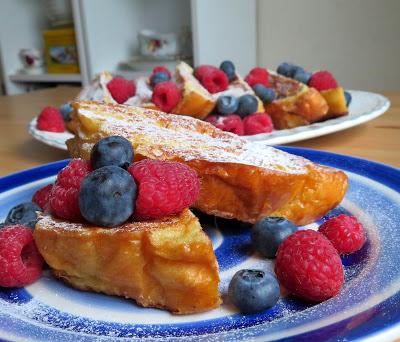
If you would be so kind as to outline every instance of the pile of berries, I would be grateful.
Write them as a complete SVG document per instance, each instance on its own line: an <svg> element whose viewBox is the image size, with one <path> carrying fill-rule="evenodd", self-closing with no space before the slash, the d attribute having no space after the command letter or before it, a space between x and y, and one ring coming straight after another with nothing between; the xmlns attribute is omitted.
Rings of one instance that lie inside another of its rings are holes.
<svg viewBox="0 0 400 342"><path fill-rule="evenodd" d="M172 111L178 104L182 97L182 93L176 83L172 81L172 76L170 71L166 68L162 66L158 66L154 68L150 77L150 84L153 88L152 98L152 102L161 110L168 113Z"/></svg>
<svg viewBox="0 0 400 342"><path fill-rule="evenodd" d="M334 77L329 71L323 70L312 73L297 65L292 63L284 62L279 65L277 69L277 73L289 78L292 78L298 81L316 89L319 91L323 91L336 88L338 87L338 83ZM349 106L351 99L351 94L345 90L346 106Z"/></svg>
<svg viewBox="0 0 400 342"><path fill-rule="evenodd" d="M200 185L196 172L185 164L169 161L143 160L133 163L134 151L129 141L119 136L110 136L97 142L91 152L90 162L79 159L72 159L67 166L58 173L55 183L47 185L35 192L31 202L22 203L11 209L0 231L0 286L9 287L20 287L30 284L40 277L43 261L35 245L32 233L38 218L38 212L46 211L57 217L70 221L87 221L97 226L112 227L122 224L128 220L146 220L157 219L177 214L194 203L199 195Z"/></svg>
<svg viewBox="0 0 400 342"><path fill-rule="evenodd" d="M273 129L273 125L270 116L266 113L257 112L259 105L259 101L256 96L249 94L245 94L239 97L225 94L218 97L215 114L208 116L205 120L222 130L234 133L238 135L252 135L262 133L270 133ZM220 92L226 90L230 82L237 78L234 64L229 60L222 62L219 69L215 67L207 65L203 65L196 68L195 75L202 84L209 92L214 93ZM262 68L256 68L252 70L255 78L259 76L257 70ZM267 81L268 74L264 75ZM258 88L262 84L257 84Z"/></svg>
<svg viewBox="0 0 400 342"><path fill-rule="evenodd" d="M366 239L364 229L355 217L342 214L326 221L320 226L318 231L310 230L298 230L298 227L291 222L281 217L268 217L256 223L251 230L252 247L263 256L269 258L276 257L274 270L276 275L260 270L243 270L236 272L229 285L228 295L232 303L245 313L252 313L262 311L275 305L280 295L279 284L296 297L313 302L320 302L328 299L338 294L344 283L344 270L341 262L340 255L352 253L361 249Z"/></svg>

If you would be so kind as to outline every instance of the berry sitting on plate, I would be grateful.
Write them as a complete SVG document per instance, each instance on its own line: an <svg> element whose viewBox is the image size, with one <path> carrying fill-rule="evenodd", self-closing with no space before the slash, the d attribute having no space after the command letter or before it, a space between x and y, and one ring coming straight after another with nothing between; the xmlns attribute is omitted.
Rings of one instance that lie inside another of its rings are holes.
<svg viewBox="0 0 400 342"><path fill-rule="evenodd" d="M132 80L128 80L122 77L115 77L107 84L107 88L113 98L117 103L122 104L126 102L129 98L134 96L136 93L136 85L134 81Z"/></svg>
<svg viewBox="0 0 400 342"><path fill-rule="evenodd" d="M39 115L37 119L37 129L44 131L61 133L65 131L65 126L63 117L60 112L57 108L48 106L43 109Z"/></svg>

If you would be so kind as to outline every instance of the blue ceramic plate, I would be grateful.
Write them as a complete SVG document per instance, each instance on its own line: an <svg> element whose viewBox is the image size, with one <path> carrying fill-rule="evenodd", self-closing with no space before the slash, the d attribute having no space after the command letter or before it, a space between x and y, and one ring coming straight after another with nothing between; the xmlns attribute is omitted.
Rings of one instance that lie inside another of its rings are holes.
<svg viewBox="0 0 400 342"><path fill-rule="evenodd" d="M345 286L338 296L322 303L313 305L288 297L282 297L276 306L259 314L241 315L226 301L220 308L201 314L181 316L174 316L165 311L138 307L131 301L115 297L75 290L56 280L46 271L39 281L23 289L0 289L0 339L16 341L31 341L134 340L145 337L149 340L221 341L254 340L266 341L271 340L321 341L340 340L392 340L400 335L400 266L400 222L400 171L384 165L356 158L328 153L294 148L283 148L289 152L301 155L316 162L342 169L347 173L350 179L349 190L342 204L327 215L350 213L358 218L367 230L368 242L361 250L342 259L345 269ZM202 223L212 240L220 266L221 291L224 295L232 274L242 268L256 268L271 269L272 263L263 259L251 250L248 227L231 221L227 228L227 221L207 216L201 216ZM54 180L54 176L67 162L61 161L11 175L0 179L0 218L4 218L11 207L23 201L30 200L35 190ZM316 229L317 222L306 227ZM234 223L237 227L232 229Z"/></svg>

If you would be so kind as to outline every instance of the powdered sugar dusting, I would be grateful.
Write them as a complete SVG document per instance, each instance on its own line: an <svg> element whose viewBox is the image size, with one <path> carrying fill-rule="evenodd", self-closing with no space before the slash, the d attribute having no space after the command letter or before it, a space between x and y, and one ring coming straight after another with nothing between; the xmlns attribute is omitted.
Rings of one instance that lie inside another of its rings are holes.
<svg viewBox="0 0 400 342"><path fill-rule="evenodd" d="M196 160L210 161L216 163L233 163L249 165L275 171L290 173L307 173L306 165L310 163L303 158L280 151L264 144L254 143L228 132L224 132L205 122L189 117L159 112L140 108L84 102L80 102L77 115L86 122L100 123L99 128L100 135L120 135L133 142L136 151L145 155L157 157L164 155L185 161ZM86 135L85 130L81 129L78 133L79 137L82 141L92 140L94 136Z"/></svg>

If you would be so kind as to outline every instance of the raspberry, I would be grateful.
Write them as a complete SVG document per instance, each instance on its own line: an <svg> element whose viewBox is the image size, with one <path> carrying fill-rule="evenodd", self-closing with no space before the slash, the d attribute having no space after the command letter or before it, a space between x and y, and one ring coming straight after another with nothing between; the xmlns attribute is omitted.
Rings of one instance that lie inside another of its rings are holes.
<svg viewBox="0 0 400 342"><path fill-rule="evenodd" d="M211 70L203 74L200 80L200 83L212 94L219 92L221 92L227 89L229 85L229 81L227 75L221 70L217 68L213 70Z"/></svg>
<svg viewBox="0 0 400 342"><path fill-rule="evenodd" d="M113 98L117 103L122 104L126 102L129 98L134 96L136 92L136 86L134 81L132 80L128 80L122 77L115 77L107 84L107 88L111 94Z"/></svg>
<svg viewBox="0 0 400 342"><path fill-rule="evenodd" d="M229 115L220 116L214 115L208 116L205 120L212 124L216 127L224 131L230 132L239 135L243 135L244 133L244 128L242 120L239 115L233 114Z"/></svg>
<svg viewBox="0 0 400 342"><path fill-rule="evenodd" d="M214 66L210 65L199 65L194 71L194 76L201 82L202 79L204 75L208 74L208 73L219 69Z"/></svg>
<svg viewBox="0 0 400 342"><path fill-rule="evenodd" d="M340 291L344 281L344 273L340 258L335 248L323 234L310 230L304 230L296 232L285 239L278 249L275 266L275 272L280 283L291 293L296 296L310 301L319 302L334 296Z"/></svg>
<svg viewBox="0 0 400 342"><path fill-rule="evenodd" d="M162 66L157 66L153 68L152 73L153 74L157 73L158 72L163 72L169 75L170 79L172 77L171 73L166 67Z"/></svg>
<svg viewBox="0 0 400 342"><path fill-rule="evenodd" d="M53 187L53 184L49 184L44 187L36 191L32 198L32 202L36 203L42 210L45 210L48 204L50 198L50 194Z"/></svg>
<svg viewBox="0 0 400 342"><path fill-rule="evenodd" d="M5 226L0 232L0 286L5 287L22 287L32 283L40 277L42 271L43 259L36 247L33 237L32 230L22 225Z"/></svg>
<svg viewBox="0 0 400 342"><path fill-rule="evenodd" d="M262 133L268 133L272 131L273 129L273 125L272 121L270 117L267 113L254 113L245 117L243 121L244 130L244 134L247 135L252 135Z"/></svg>
<svg viewBox="0 0 400 342"><path fill-rule="evenodd" d="M264 68L257 67L250 70L249 74L245 77L245 81L252 87L256 85L257 84L261 84L268 88L272 87L271 86L269 82L269 75L268 71Z"/></svg>
<svg viewBox="0 0 400 342"><path fill-rule="evenodd" d="M325 222L319 227L319 231L326 236L336 249L339 254L346 254L354 252L362 248L364 244L366 239L365 234L363 227L357 220L355 217L343 214L332 218Z"/></svg>
<svg viewBox="0 0 400 342"><path fill-rule="evenodd" d="M314 73L313 73L308 83L309 86L314 88L318 90L319 91L326 90L338 87L337 81L335 79L332 74L328 71L319 71Z"/></svg>
<svg viewBox="0 0 400 342"><path fill-rule="evenodd" d="M177 86L174 82L168 81L170 82L166 82L158 83L154 88L152 96L152 102L160 109L165 112L171 112L176 106L179 102L182 96L181 92Z"/></svg>
<svg viewBox="0 0 400 342"><path fill-rule="evenodd" d="M135 180L138 185L138 196L136 202L136 207L134 215L136 219L155 219L176 214L180 212L194 203L199 195L200 185L196 172L192 169L184 164L170 161L142 160L131 165L128 170Z"/></svg>
<svg viewBox="0 0 400 342"><path fill-rule="evenodd" d="M65 126L63 118L61 114L57 108L48 106L43 109L39 115L37 121L37 127L39 130L53 132L64 132L65 130Z"/></svg>
<svg viewBox="0 0 400 342"><path fill-rule="evenodd" d="M69 164L58 173L56 182L52 189L50 196L50 202L49 200L51 211L57 216L72 221L81 219L81 214L79 208L79 193L81 182L91 171L91 167L89 162L79 159L73 159Z"/></svg>

